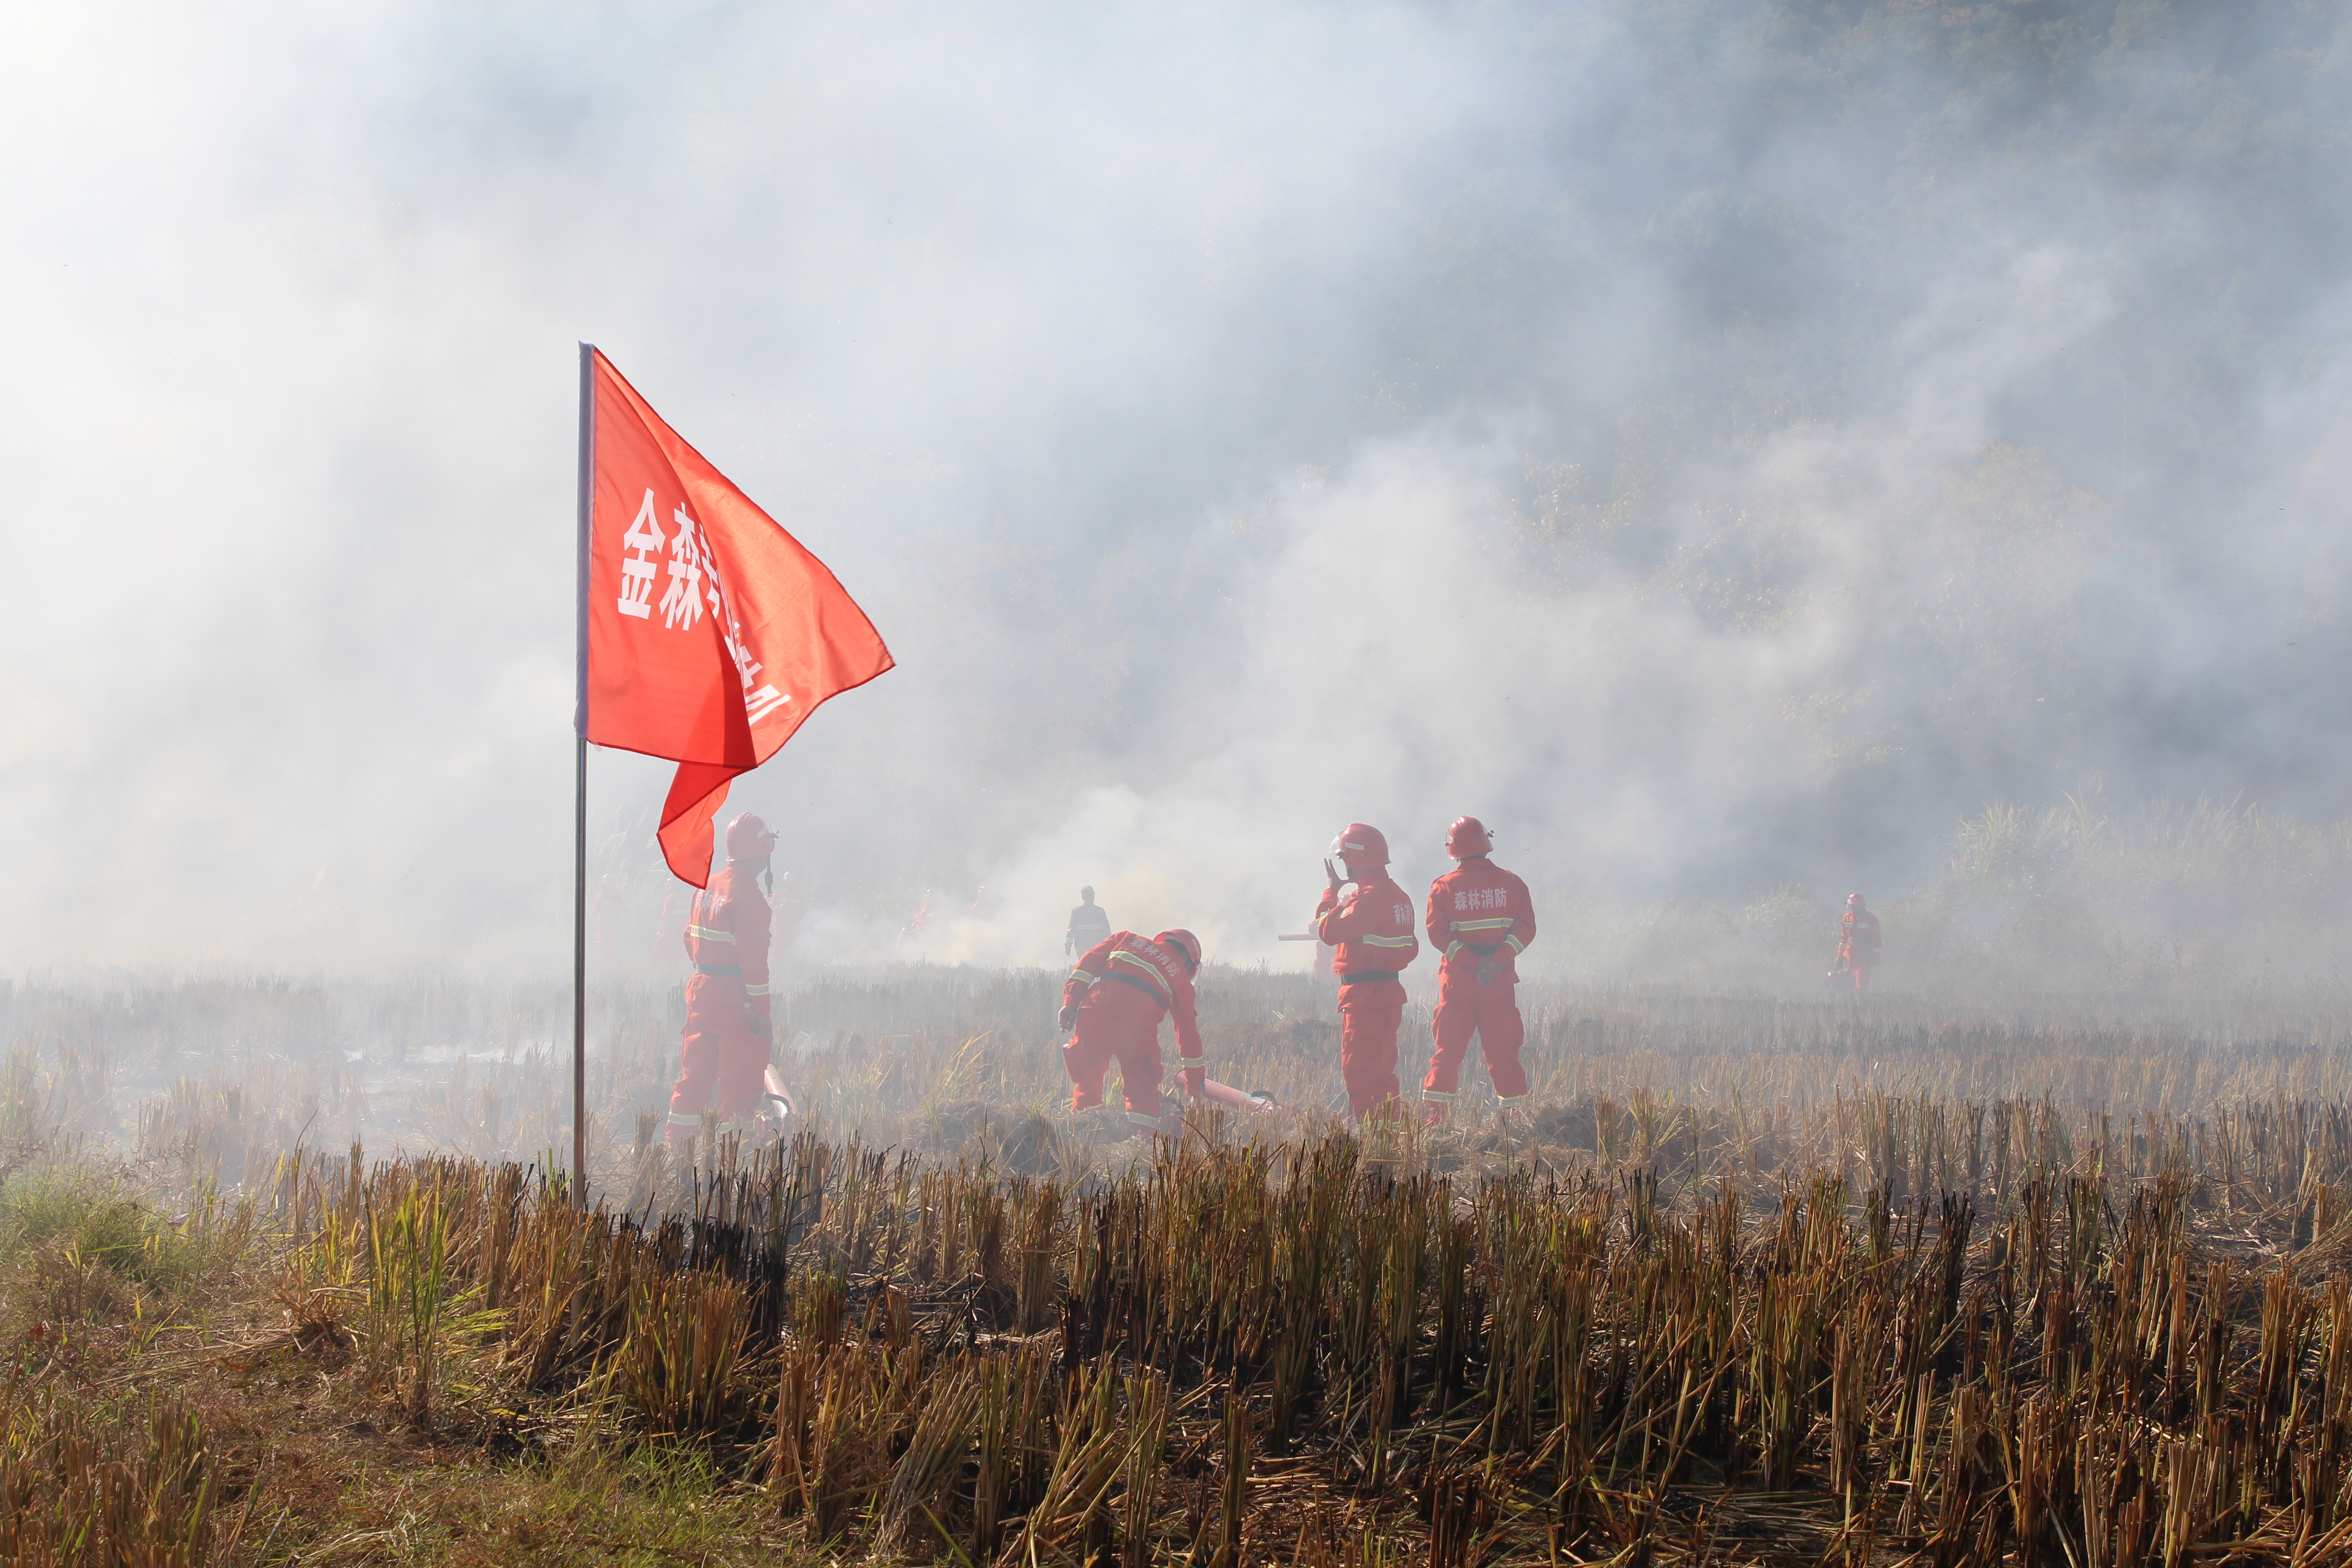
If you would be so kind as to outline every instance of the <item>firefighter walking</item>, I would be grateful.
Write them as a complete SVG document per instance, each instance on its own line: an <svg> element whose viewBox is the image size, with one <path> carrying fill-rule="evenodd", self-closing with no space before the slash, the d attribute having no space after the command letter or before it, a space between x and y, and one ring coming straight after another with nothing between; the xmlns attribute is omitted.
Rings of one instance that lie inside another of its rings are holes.
<svg viewBox="0 0 2352 1568"><path fill-rule="evenodd" d="M1524 1036L1524 1021L1516 1003L1516 959L1534 938L1536 927L1528 889L1520 878L1491 863L1492 837L1477 818L1463 816L1449 827L1444 848L1457 867L1432 881L1423 924L1431 942L1440 952L1439 996L1433 1021L1434 1049L1421 1091L1430 1123L1444 1121L1456 1095L1471 1037L1475 1034L1498 1100L1506 1111L1528 1094L1528 1079L1520 1057Z"/></svg>
<svg viewBox="0 0 2352 1568"><path fill-rule="evenodd" d="M1190 931L1176 928L1148 938L1130 931L1117 931L1086 951L1066 980L1057 1024L1071 1034L1064 1047L1065 1066L1074 1084L1073 1113L1103 1104L1106 1069L1115 1059L1121 1072L1125 1112L1130 1127L1158 1131L1161 1120L1160 1022L1172 1014L1183 1089L1193 1097L1202 1094L1204 1058L1196 1014L1194 982L1201 963L1202 945Z"/></svg>
<svg viewBox="0 0 2352 1568"><path fill-rule="evenodd" d="M1313 929L1319 942L1333 946L1341 1026L1341 1065L1351 1113L1360 1122L1373 1114L1391 1112L1400 1101L1397 1037L1407 996L1399 977L1419 953L1409 896L1388 875L1389 850L1382 834L1367 825L1351 822L1341 833L1326 862L1327 888L1318 906Z"/></svg>
<svg viewBox="0 0 2352 1568"><path fill-rule="evenodd" d="M1833 987L1843 989L1847 984L1857 997L1867 991L1873 969L1879 962L1883 937L1878 917L1867 909L1864 896L1858 891L1851 894L1840 923L1838 966L1829 977Z"/></svg>
<svg viewBox="0 0 2352 1568"><path fill-rule="evenodd" d="M673 1151L685 1151L702 1125L705 1110L715 1109L724 1131L749 1132L761 1109L773 1035L770 991L771 904L761 886L778 837L760 816L745 812L728 825L724 836L729 862L691 901L684 942L694 970L685 989L686 1013L680 1066L667 1115L667 1142Z"/></svg>

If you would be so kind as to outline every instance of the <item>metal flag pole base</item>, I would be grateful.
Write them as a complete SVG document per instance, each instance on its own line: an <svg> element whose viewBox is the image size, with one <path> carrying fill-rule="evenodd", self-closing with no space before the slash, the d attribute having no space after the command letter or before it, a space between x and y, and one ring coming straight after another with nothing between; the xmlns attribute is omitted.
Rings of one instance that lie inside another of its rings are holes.
<svg viewBox="0 0 2352 1568"><path fill-rule="evenodd" d="M572 1071L572 1173L574 1203L584 1208L587 1203L584 1039L585 1005L586 904L584 865L586 838L585 791L587 770L587 742L583 738L576 740L574 989Z"/></svg>

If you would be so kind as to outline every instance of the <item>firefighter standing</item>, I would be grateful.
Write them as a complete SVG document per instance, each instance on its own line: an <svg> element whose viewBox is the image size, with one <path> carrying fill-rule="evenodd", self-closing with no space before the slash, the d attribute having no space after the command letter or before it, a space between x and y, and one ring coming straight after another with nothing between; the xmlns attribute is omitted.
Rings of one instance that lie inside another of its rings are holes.
<svg viewBox="0 0 2352 1568"><path fill-rule="evenodd" d="M1528 1079L1520 1057L1525 1025L1516 1004L1516 959L1533 939L1536 928L1528 889L1520 878L1491 863L1492 838L1476 817L1457 817L1449 829L1444 848L1458 867L1432 882L1424 923L1431 943L1442 952L1438 1001L1433 1022L1434 1051L1421 1090L1430 1122L1442 1121L1454 1099L1472 1034L1475 1032L1496 1093L1506 1111L1528 1093Z"/></svg>
<svg viewBox="0 0 2352 1568"><path fill-rule="evenodd" d="M1389 852L1382 834L1364 824L1350 823L1332 847L1339 866L1326 859L1327 889L1318 906L1313 930L1319 942L1334 946L1341 1027L1341 1065L1351 1113L1360 1121L1399 1101L1401 1088L1396 1073L1397 1038L1406 996L1398 976L1419 953L1409 896L1388 875ZM1350 883L1354 890L1342 899L1342 889Z"/></svg>
<svg viewBox="0 0 2352 1568"><path fill-rule="evenodd" d="M1082 954L1110 935L1111 928L1106 910L1095 903L1095 890L1091 886L1081 888L1081 903L1072 910L1066 933L1065 955Z"/></svg>
<svg viewBox="0 0 2352 1568"><path fill-rule="evenodd" d="M1073 1113L1102 1105L1105 1071L1113 1059L1120 1066L1126 1117L1131 1126L1157 1131L1161 1118L1159 1027L1162 1016L1173 1015L1182 1088L1193 1097L1202 1093L1204 1058L1196 1016L1194 985L1202 957L1202 945L1191 932L1177 928L1149 938L1129 931L1114 932L1085 952L1066 980L1058 1026L1073 1032L1064 1047L1065 1066L1074 1083Z"/></svg>
<svg viewBox="0 0 2352 1568"><path fill-rule="evenodd" d="M681 1068L669 1107L666 1137L671 1149L684 1151L700 1127L705 1110L715 1108L725 1131L749 1131L761 1109L772 1039L769 962L772 910L760 881L770 874L770 858L778 836L759 816L746 812L729 824L724 834L729 862L691 901L684 944L695 969L687 984Z"/></svg>
<svg viewBox="0 0 2352 1568"><path fill-rule="evenodd" d="M1872 971L1879 961L1883 936L1878 917L1867 909L1863 894L1856 892L1851 894L1840 925L1839 969L1830 976L1834 985L1843 975L1850 977L1852 988L1856 996L1867 991Z"/></svg>

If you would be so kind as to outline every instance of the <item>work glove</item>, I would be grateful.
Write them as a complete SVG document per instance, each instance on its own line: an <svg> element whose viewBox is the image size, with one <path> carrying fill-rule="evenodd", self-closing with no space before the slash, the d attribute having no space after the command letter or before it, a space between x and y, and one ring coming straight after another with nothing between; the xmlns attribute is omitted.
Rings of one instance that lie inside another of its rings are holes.
<svg viewBox="0 0 2352 1568"><path fill-rule="evenodd" d="M1497 961L1492 956L1481 958L1476 972L1477 982L1482 986L1491 984L1499 977L1500 970Z"/></svg>
<svg viewBox="0 0 2352 1568"><path fill-rule="evenodd" d="M747 1026L754 1036L772 1044L773 1039L773 1026L772 1016L747 1010Z"/></svg>
<svg viewBox="0 0 2352 1568"><path fill-rule="evenodd" d="M1333 858L1326 858L1323 862L1327 874L1328 890L1335 894L1343 886L1344 880Z"/></svg>
<svg viewBox="0 0 2352 1568"><path fill-rule="evenodd" d="M1078 1010L1075 1004L1067 1004L1061 1007L1057 1015L1057 1026L1066 1032L1074 1028Z"/></svg>

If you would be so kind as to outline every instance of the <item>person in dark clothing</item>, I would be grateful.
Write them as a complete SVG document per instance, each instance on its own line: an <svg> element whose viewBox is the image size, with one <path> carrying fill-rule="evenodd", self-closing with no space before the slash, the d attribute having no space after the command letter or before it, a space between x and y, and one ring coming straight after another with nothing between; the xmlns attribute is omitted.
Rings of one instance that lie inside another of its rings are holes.
<svg viewBox="0 0 2352 1568"><path fill-rule="evenodd" d="M1066 955L1083 954L1108 937L1112 929L1106 910L1095 903L1095 889L1089 886L1081 889L1081 903L1073 909L1066 930L1065 950Z"/></svg>

